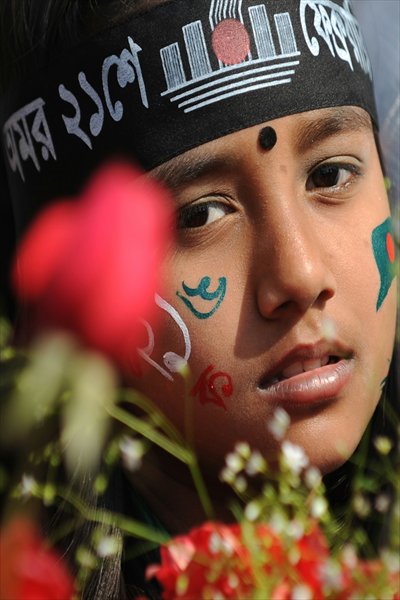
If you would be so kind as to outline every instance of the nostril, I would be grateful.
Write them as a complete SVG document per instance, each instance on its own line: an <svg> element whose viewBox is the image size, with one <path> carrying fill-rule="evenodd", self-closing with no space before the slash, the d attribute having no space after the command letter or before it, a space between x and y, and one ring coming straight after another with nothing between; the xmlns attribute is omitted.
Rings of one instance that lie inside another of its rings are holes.
<svg viewBox="0 0 400 600"><path fill-rule="evenodd" d="M282 303L281 303L279 307L277 308L281 309L286 310L284 309L290 308L293 304L293 302L291 301L286 301Z"/></svg>
<svg viewBox="0 0 400 600"><path fill-rule="evenodd" d="M317 299L317 301L323 302L327 302L330 299L335 295L335 290L332 288L327 288L323 290L322 290Z"/></svg>

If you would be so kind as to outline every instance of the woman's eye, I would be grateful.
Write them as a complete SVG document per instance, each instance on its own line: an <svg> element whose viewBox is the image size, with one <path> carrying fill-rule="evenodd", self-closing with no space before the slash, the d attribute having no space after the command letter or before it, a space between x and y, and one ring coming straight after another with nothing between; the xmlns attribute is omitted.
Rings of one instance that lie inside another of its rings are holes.
<svg viewBox="0 0 400 600"><path fill-rule="evenodd" d="M306 190L312 190L316 188L335 188L342 187L349 183L355 175L359 174L358 168L354 165L323 164L315 169L308 178L306 186Z"/></svg>
<svg viewBox="0 0 400 600"><path fill-rule="evenodd" d="M193 228L197 228L205 226L224 217L227 214L234 210L228 205L224 203L216 201L211 201L207 202L202 202L197 204L193 204L180 208L178 216L178 229Z"/></svg>

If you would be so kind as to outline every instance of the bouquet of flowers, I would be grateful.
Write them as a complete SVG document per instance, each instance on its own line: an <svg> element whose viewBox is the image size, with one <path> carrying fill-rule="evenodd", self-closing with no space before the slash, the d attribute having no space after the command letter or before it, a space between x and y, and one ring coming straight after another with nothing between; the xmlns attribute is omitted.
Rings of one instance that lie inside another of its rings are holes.
<svg viewBox="0 0 400 600"><path fill-rule="evenodd" d="M387 468L373 479L360 472L355 479L352 509L362 520L374 511L390 520L390 543L373 560L361 555L367 540L362 528L352 528L351 519L340 524L330 510L321 473L309 461L303 450L285 438L290 417L279 407L267 427L280 449L276 462L271 464L245 441L239 440L221 467L220 480L232 488L232 524L215 521L212 506L191 441L177 432L155 405L136 390L121 386L117 374L136 367L132 349L140 335L140 323L152 317L154 293L160 284L160 265L171 231L171 212L166 192L127 165L113 164L98 173L77 203L57 202L39 217L20 248L14 272L15 285L21 299L28 303L32 342L28 350L16 341L11 327L3 318L0 333L2 374L1 443L6 456L0 475L5 500L0 545L0 600L70 600L80 597L87 581L105 560L121 560L124 537L135 537L160 548L160 560L147 567L145 578L159 582L162 598L309 600L325 598L338 600L368 598L400 600L399 537L400 518L398 478L388 459L394 442L383 436L372 440ZM88 503L73 484L92 473L93 493L101 497L106 491L113 469L120 463L129 471L139 470L151 445L156 445L187 465L205 512L205 522L182 535L171 538L146 524ZM91 534L73 551L77 570L74 577L56 548L59 541L86 522L91 523ZM50 528L45 540L35 524L37 510L30 507L32 498L48 508L62 504L68 517L63 523ZM376 496L374 507L369 504L368 493L375 490L383 479L392 483L395 499L384 493ZM178 369L190 392L190 372L184 361Z"/></svg>

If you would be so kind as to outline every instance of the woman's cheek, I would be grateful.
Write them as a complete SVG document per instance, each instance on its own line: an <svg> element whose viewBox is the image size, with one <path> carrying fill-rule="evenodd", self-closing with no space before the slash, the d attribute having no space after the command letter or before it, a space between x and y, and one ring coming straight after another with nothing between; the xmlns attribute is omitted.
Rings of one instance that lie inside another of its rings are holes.
<svg viewBox="0 0 400 600"><path fill-rule="evenodd" d="M229 289L228 279L226 275L205 270L199 273L186 270L169 285L163 296L156 294L155 301L158 313L158 326L153 327L148 323L143 324L145 334L143 343L137 350L138 357L134 380L135 386L154 400L169 413L172 409L176 420L176 412L188 393L200 405L213 404L223 410L227 409L226 403L233 393L233 383L231 375L221 359L221 353L227 357L226 347L232 347L233 340L223 340ZM182 379L182 372L189 373L190 387ZM186 364L190 367L188 371L184 368Z"/></svg>
<svg viewBox="0 0 400 600"><path fill-rule="evenodd" d="M373 225L369 238L370 271L365 264L365 279L369 271L370 275L369 286L367 280L365 289L366 307L362 324L365 332L364 345L364 351L369 363L366 373L365 388L369 394L374 409L381 395L387 376L392 356L395 332L397 297L395 279L395 249L392 224L390 217L385 217L382 221Z"/></svg>
<svg viewBox="0 0 400 600"><path fill-rule="evenodd" d="M376 301L376 312L380 310L391 287L395 274L395 249L392 220L389 216L372 230L371 241L374 258L379 275L379 289Z"/></svg>

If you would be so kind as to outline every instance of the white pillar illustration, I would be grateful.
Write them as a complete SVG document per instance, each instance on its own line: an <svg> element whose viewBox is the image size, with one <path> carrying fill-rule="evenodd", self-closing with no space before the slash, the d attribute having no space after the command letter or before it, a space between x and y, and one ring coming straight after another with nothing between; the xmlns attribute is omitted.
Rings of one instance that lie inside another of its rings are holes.
<svg viewBox="0 0 400 600"><path fill-rule="evenodd" d="M174 43L161 49L160 53L168 91L174 89L182 85L186 82L186 79L184 71L178 43Z"/></svg>
<svg viewBox="0 0 400 600"><path fill-rule="evenodd" d="M285 12L286 13L279 13L274 15L275 22L279 39L282 54L292 54L297 52L297 46L292 24L289 13Z"/></svg>
<svg viewBox="0 0 400 600"><path fill-rule="evenodd" d="M208 74L212 71L202 26L201 21L195 21L183 27L183 33L191 71L193 80Z"/></svg>
<svg viewBox="0 0 400 600"><path fill-rule="evenodd" d="M259 59L266 59L275 57L276 53L271 31L270 25L265 5L258 5L249 8L249 15L252 27L253 33Z"/></svg>

